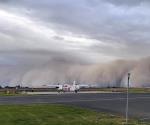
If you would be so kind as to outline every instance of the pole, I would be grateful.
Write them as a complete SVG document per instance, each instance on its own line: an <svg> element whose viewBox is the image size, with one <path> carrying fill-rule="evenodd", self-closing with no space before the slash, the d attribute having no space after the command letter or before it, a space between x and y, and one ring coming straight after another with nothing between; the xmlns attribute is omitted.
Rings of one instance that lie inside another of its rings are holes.
<svg viewBox="0 0 150 125"><path fill-rule="evenodd" d="M126 124L128 124L128 115L129 103L129 89L130 77L130 73L128 73L128 79L127 90L127 94L126 107Z"/></svg>

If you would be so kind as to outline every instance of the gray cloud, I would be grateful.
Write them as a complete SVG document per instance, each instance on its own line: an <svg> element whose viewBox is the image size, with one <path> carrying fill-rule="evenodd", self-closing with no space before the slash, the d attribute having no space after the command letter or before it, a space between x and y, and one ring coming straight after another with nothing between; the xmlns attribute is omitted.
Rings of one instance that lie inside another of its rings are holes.
<svg viewBox="0 0 150 125"><path fill-rule="evenodd" d="M21 0L0 0L0 14L1 18L0 23L0 64L4 73L0 74L1 81L16 83L19 78L19 82L23 81L24 83L35 84L38 80L42 82L45 79L50 82L62 81L67 79L71 79L68 72L76 72L81 75L80 81L85 81L86 76L89 76L84 68L85 67L95 73L95 77L90 77L93 81L99 82L103 81L98 78L96 71L91 65L97 66L97 64L120 59L127 60L134 59L138 59L149 56L150 50L150 38L149 34L150 30L150 16L149 1L147 0L106 0L60 0ZM128 62L127 67L124 63L120 66L123 71L122 79L126 72L130 70L132 63ZM139 75L142 70L138 68L133 71ZM9 74L8 72L12 73L11 78L4 77L4 74ZM110 69L115 65L115 68L118 63L113 64L113 61ZM100 69L98 70L102 70L100 74L101 76L103 70L109 71L108 69ZM76 73L72 73L77 77L79 77ZM143 81L143 78L139 78L141 79L136 81ZM41 73L41 77L37 75ZM49 80L48 76L52 76ZM143 63L139 64L143 66ZM85 72L85 76L82 76ZM53 75L51 74L59 74L57 75ZM110 74L110 78L112 78Z"/></svg>
<svg viewBox="0 0 150 125"><path fill-rule="evenodd" d="M129 6L127 7L140 6L142 4L149 4L150 2L149 0L131 0L133 1L129 0L124 0L126 1L118 0L106 0L106 1L111 3L117 6Z"/></svg>

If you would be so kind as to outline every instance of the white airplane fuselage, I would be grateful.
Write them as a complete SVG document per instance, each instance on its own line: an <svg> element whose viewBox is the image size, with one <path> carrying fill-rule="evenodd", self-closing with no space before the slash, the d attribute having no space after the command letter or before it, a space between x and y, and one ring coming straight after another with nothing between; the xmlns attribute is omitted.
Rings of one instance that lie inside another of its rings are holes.
<svg viewBox="0 0 150 125"><path fill-rule="evenodd" d="M66 84L62 85L58 85L57 89L59 93L60 91L67 92L78 92L80 88L79 85L75 85L75 84L72 85Z"/></svg>
<svg viewBox="0 0 150 125"><path fill-rule="evenodd" d="M48 87L53 88L57 88L58 92L73 92L77 93L78 92L80 88L86 87L90 87L87 85L82 85L76 84L75 80L73 83L74 84L65 84L51 85L45 85Z"/></svg>

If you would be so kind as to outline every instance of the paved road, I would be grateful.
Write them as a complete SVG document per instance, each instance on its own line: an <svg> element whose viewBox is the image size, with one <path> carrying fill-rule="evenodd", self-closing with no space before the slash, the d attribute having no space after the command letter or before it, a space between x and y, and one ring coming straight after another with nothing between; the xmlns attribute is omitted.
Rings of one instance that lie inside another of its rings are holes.
<svg viewBox="0 0 150 125"><path fill-rule="evenodd" d="M56 103L69 105L73 105L81 107L93 109L97 111L101 111L115 113L123 115L125 114L126 96L125 94L121 93L96 93L89 93L83 94L84 93L80 93L76 94L59 94L47 95L21 96L4 96L0 97L0 104L25 104L44 103ZM143 118L148 119L150 120L150 94L130 94L129 97L130 97L129 102L129 112L130 116L135 117Z"/></svg>

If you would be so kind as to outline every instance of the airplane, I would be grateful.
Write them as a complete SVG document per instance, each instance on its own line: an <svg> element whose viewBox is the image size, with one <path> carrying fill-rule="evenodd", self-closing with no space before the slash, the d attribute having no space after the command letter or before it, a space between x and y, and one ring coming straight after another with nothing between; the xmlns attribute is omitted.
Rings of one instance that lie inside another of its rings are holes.
<svg viewBox="0 0 150 125"><path fill-rule="evenodd" d="M64 84L50 85L43 85L50 88L57 88L58 93L63 92L73 92L77 93L80 89L81 88L87 88L90 86L86 85L80 85L75 82L77 81L74 81L72 85L68 84Z"/></svg>

